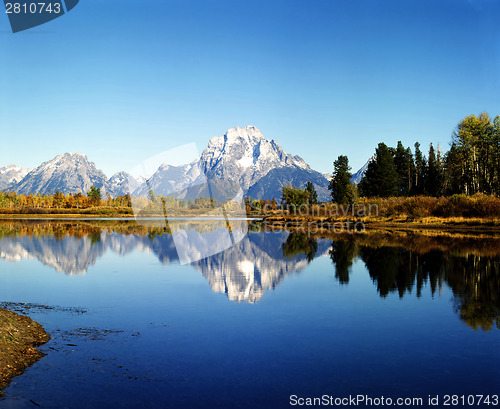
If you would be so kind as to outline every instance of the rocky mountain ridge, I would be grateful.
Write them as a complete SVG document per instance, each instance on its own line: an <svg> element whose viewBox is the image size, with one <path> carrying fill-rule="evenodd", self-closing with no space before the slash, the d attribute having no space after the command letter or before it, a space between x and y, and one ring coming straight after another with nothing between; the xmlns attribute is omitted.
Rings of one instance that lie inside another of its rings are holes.
<svg viewBox="0 0 500 409"><path fill-rule="evenodd" d="M249 126L232 128L223 135L212 138L199 157L192 162L184 165L174 166L163 163L152 176L142 175L137 179L126 172L119 172L108 179L104 173L82 153L67 153L60 155L31 170L19 168L13 165L0 169L0 191L13 191L23 194L52 194L58 191L65 193L86 193L92 185L101 188L104 198L106 193L113 197L128 194L135 196L146 195L152 189L158 194L174 196L178 198L191 199L210 196L223 200L241 195L264 199L280 198L282 185L293 185L303 189L308 181L314 184L320 200L329 200L328 179L325 175L312 169L301 157L286 153L276 141L266 139L257 127Z"/></svg>

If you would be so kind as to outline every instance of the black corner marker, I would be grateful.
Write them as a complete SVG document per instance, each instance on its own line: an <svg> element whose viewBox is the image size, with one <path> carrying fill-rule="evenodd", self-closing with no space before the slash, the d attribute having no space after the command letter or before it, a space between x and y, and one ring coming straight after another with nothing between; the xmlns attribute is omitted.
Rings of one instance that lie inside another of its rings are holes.
<svg viewBox="0 0 500 409"><path fill-rule="evenodd" d="M78 4L79 0L4 0L7 15L14 33L32 28L41 25L65 14L65 10L70 11Z"/></svg>

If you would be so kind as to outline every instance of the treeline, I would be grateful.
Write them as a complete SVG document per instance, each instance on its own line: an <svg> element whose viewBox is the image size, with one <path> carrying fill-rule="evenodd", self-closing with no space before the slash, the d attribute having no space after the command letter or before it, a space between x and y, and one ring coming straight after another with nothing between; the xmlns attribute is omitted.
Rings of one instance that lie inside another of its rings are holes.
<svg viewBox="0 0 500 409"><path fill-rule="evenodd" d="M500 116L496 116L493 121L485 112L479 116L471 115L463 119L458 125L453 134L450 148L446 153L430 144L427 156L422 152L418 141L414 146L414 150L398 142L396 149L380 142L362 180L357 187L352 186L349 181L352 176L347 157L341 155L335 162L330 188L334 202L340 203L351 203L357 195L368 197L414 196L421 195L437 197L458 194L473 195L478 193L500 196Z"/></svg>
<svg viewBox="0 0 500 409"><path fill-rule="evenodd" d="M114 213L133 214L133 208L143 213L160 214L164 216L164 212L178 211L187 211L198 212L210 210L223 206L228 210L233 210L241 205L237 203L220 203L215 199L202 197L191 199L179 199L169 196L157 195L153 190L149 191L147 196L133 197L129 194L114 198L107 195L103 200L100 188L92 186L86 194L79 193L67 194L57 191L53 194L35 194L25 195L14 192L4 193L0 192L0 208L2 213L17 214L69 214L73 212L87 214L99 214Z"/></svg>
<svg viewBox="0 0 500 409"><path fill-rule="evenodd" d="M26 195L14 192L4 193L0 192L0 208L21 209L19 208L38 209L87 209L101 206L119 208L132 207L132 200L130 195L120 196L116 198L112 198L108 196L104 201L102 198L100 189L93 186L85 195L81 193L67 194L57 191L53 194L42 195L38 193Z"/></svg>
<svg viewBox="0 0 500 409"><path fill-rule="evenodd" d="M171 195L165 196L156 193L151 189L148 193L148 197L133 198L134 207L144 209L153 209L164 208L167 210L183 209L190 210L213 209L221 206L225 204L211 197L198 197L194 199L178 199Z"/></svg>
<svg viewBox="0 0 500 409"><path fill-rule="evenodd" d="M334 163L334 169L329 186L333 204L346 205L361 204L383 199L380 203L380 210L386 216L406 215L413 217L500 217L500 130L500 115L491 120L486 112L478 116L470 115L460 121L453 133L449 151L445 152L431 143L426 153L422 152L420 143L415 143L413 149L405 146L399 141L395 148L379 143L363 177L358 185L351 183L352 175L348 157L341 154ZM285 210L296 209L313 209L318 202L313 183L308 183L305 189L289 186L283 186L280 208ZM264 201L260 205L249 199L253 209L264 208ZM264 210L274 210L277 206L266 206Z"/></svg>
<svg viewBox="0 0 500 409"><path fill-rule="evenodd" d="M361 197L379 197L383 198L425 196L437 197L457 195L471 196L478 194L500 197L500 115L491 120L486 112L478 116L472 115L466 117L458 124L453 134L449 150L445 153L431 143L427 152L422 152L421 145L417 142L412 149L399 142L395 148L380 142L358 187L351 183L352 174L347 156L341 155L334 163L334 168L329 187L334 204L353 204ZM36 213L36 209L87 209L97 207L122 208L139 208L148 211L164 206L169 209L197 210L214 208L220 205L209 198L198 198L194 200L180 200L173 197L157 195L151 189L147 197L133 198L129 195L102 198L100 189L93 186L88 193L65 194L57 191L54 195L19 195L14 192L0 194L0 208L32 210ZM317 193L312 183L308 182L304 190L289 186L283 186L281 201L279 206L274 198L270 201L245 198L246 211L286 209L290 207L313 206L318 203Z"/></svg>
<svg viewBox="0 0 500 409"><path fill-rule="evenodd" d="M203 214L209 216L216 210L220 211L222 209L229 215L234 215L241 216L242 208L241 203L233 201L220 202L212 197L198 197L194 199L178 199L173 196L165 196L157 194L152 190L150 190L147 197L132 198L132 204L134 208L134 212L138 216L145 217L159 215L166 216L199 215Z"/></svg>
<svg viewBox="0 0 500 409"><path fill-rule="evenodd" d="M395 148L383 143L379 143L362 179L357 186L351 182L352 175L348 157L341 154L333 164L334 168L329 186L333 202L339 204L352 204L358 202L361 197L369 198L414 197L420 196L441 197L457 197L446 205L454 207L459 202L475 205L479 202L483 203L488 198L480 197L472 203L460 196L486 195L500 197L500 115L491 120L486 112L478 116L470 115L460 121L453 133L449 151L445 152L431 143L426 154L422 151L420 143L416 142L413 148L405 147L400 140ZM282 190L281 208L285 208L316 205L317 197L313 184L309 182L304 190L291 186L284 186ZM496 208L498 199L492 199L491 206ZM463 213L454 208L453 212L459 214Z"/></svg>

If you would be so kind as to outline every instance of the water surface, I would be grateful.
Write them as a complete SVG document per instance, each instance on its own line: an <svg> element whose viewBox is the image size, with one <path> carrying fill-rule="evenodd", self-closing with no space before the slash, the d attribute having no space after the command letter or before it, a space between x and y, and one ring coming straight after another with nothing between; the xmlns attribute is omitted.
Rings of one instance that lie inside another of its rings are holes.
<svg viewBox="0 0 500 409"><path fill-rule="evenodd" d="M123 407L288 408L290 395L307 396L365 394L374 396L423 397L434 394L498 394L500 382L500 335L498 318L500 310L500 251L497 240L454 240L439 238L406 241L372 238L337 240L309 238L299 233L259 231L251 227L248 235L227 250L182 266L169 230L134 227L126 223L102 225L75 221L56 222L12 223L0 226L0 299L5 307L26 313L42 324L54 339L40 349L48 355L6 387L0 406L29 407L68 408ZM208 232L196 232L216 241L217 227Z"/></svg>

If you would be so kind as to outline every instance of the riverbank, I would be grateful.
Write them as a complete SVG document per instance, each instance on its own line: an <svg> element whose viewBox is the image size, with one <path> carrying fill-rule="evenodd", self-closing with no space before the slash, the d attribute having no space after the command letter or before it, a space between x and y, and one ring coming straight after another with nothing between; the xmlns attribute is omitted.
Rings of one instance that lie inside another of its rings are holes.
<svg viewBox="0 0 500 409"><path fill-rule="evenodd" d="M23 373L25 369L32 365L42 357L45 355L35 348L50 341L50 337L45 331L42 326L28 317L0 308L0 391L7 386L12 378Z"/></svg>
<svg viewBox="0 0 500 409"><path fill-rule="evenodd" d="M405 216L389 217L328 217L312 215L302 216L287 215L282 213L276 214L264 214L255 212L249 215L248 223L262 223L270 227L293 230L301 229L309 232L324 231L337 233L356 229L356 231L375 230L411 230L416 232L424 230L447 231L481 233L500 235L500 218L426 217L417 218ZM49 226L44 223L57 223L58 225L77 224L78 229L93 228L105 228L122 232L126 231L135 232L146 222L150 224L157 221L146 219L139 221L133 217L112 217L71 215L12 215L6 216L0 214L0 229L2 225L7 231L16 232L20 226ZM205 224L210 221L221 222L221 218L199 217L186 218L186 221L193 222L198 218ZM180 218L176 221L169 219L169 224L184 221ZM157 227L166 227L160 223Z"/></svg>
<svg viewBox="0 0 500 409"><path fill-rule="evenodd" d="M321 225L350 222L360 222L366 227L393 226L418 229L422 226L436 228L451 227L456 226L473 229L491 228L496 230L500 229L500 198L479 194L473 196L457 195L439 198L422 196L379 198L359 198L354 204L338 205L334 203L325 203L317 205L301 206L297 207L291 206L282 210L278 209L272 209L267 206L253 210L269 223L311 223Z"/></svg>
<svg viewBox="0 0 500 409"><path fill-rule="evenodd" d="M500 218L477 218L449 217L444 218L434 217L422 217L418 218L405 216L391 217L375 217L371 216L363 217L326 217L309 215L305 216L283 215L284 214L274 215L261 215L264 224L275 228L295 230L300 229L310 232L318 232L323 231L331 233L356 232L362 232L372 230L402 231L400 230L419 232L425 230L463 232L500 235Z"/></svg>

